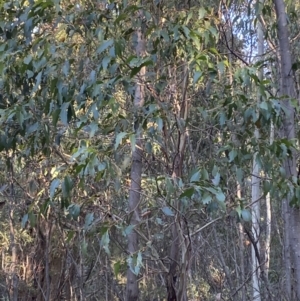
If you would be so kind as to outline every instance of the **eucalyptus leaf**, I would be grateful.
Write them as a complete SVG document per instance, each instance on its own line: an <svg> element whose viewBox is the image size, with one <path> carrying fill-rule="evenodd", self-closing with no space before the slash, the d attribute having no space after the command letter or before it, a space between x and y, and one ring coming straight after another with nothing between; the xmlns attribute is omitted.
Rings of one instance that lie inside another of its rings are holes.
<svg viewBox="0 0 300 301"><path fill-rule="evenodd" d="M162 210L165 215L170 216L174 216L174 214L170 207L163 207Z"/></svg>

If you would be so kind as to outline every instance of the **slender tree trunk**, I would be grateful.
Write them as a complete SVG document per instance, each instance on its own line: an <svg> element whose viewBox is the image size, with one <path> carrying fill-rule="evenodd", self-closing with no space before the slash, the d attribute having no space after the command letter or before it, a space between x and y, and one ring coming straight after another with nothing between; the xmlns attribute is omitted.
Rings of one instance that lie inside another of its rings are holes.
<svg viewBox="0 0 300 301"><path fill-rule="evenodd" d="M266 230L265 245L264 264L264 271L267 282L268 280L269 269L270 263L271 241L271 221L272 217L271 202L271 198L270 193L269 191L266 197ZM272 144L274 140L274 127L273 123L271 123L270 132L270 144Z"/></svg>
<svg viewBox="0 0 300 301"><path fill-rule="evenodd" d="M285 5L283 0L274 0L275 8L277 17L278 33L280 50L281 66L281 95L287 98L281 102L285 108L283 122L282 136L289 140L295 139L295 130L294 109L291 104L290 98L295 97L295 88L292 75L292 61L289 42L289 35L287 21L287 16L285 10ZM286 291L287 296L291 299L291 291L295 290L296 300L300 300L300 229L300 216L298 208L289 206L291 199L291 195L287 195L283 201L284 219L286 229L285 230L285 235L289 237L285 237L285 256L288 256L289 248L291 251L291 257L294 274L293 273L294 278L292 284L292 289L287 286ZM286 158L284 165L286 176L286 178L291 180L292 176L296 176L296 161L294 151L290 156ZM286 274L291 272L290 264L287 257L286 260ZM290 277L288 274L286 278Z"/></svg>
<svg viewBox="0 0 300 301"><path fill-rule="evenodd" d="M10 174L11 178L10 181L11 197L9 205L9 216L10 238L11 260L10 274L11 276L10 283L10 300L14 301L18 301L18 286L19 282L17 274L17 267L16 269L17 261L17 247L15 234L14 219L15 196L14 183L14 181L13 156L12 157L8 159L8 161L10 165Z"/></svg>
<svg viewBox="0 0 300 301"><path fill-rule="evenodd" d="M255 244L258 252L260 251L260 244L259 240L260 234L260 205L259 201L260 193L260 183L259 174L260 172L259 167L256 161L256 154L253 159L252 184L252 204L253 202L252 209L252 233ZM259 262L255 248L256 247L252 244L251 248L252 262L252 275L253 295L252 293L253 300L259 301L261 300L260 287L260 269ZM255 129L256 135L257 140L259 138L258 131L259 130Z"/></svg>
<svg viewBox="0 0 300 301"><path fill-rule="evenodd" d="M46 230L45 228L46 235L45 236L46 240L45 259L45 277L46 287L46 291L45 293L46 297L45 301L49 301L50 300L51 292L51 287L50 268L50 245L51 229L51 225L49 220L46 220L45 223Z"/></svg>
<svg viewBox="0 0 300 301"><path fill-rule="evenodd" d="M245 250L244 243L244 230L243 225L240 221L238 224L239 248L240 266L240 273L239 273L236 275L240 274L240 279L241 279L240 283L242 284L241 293L241 301L246 301L246 288L244 284L245 282L245 269L244 254ZM237 183L237 195L238 199L242 199L241 187L239 183Z"/></svg>
<svg viewBox="0 0 300 301"><path fill-rule="evenodd" d="M15 241L15 237L14 222L13 223L14 215L14 210L10 209L10 236L11 256L11 270L10 268L11 276L11 285L10 290L11 300L14 301L18 301L18 277L16 273L17 255L17 246Z"/></svg>
<svg viewBox="0 0 300 301"><path fill-rule="evenodd" d="M252 230L253 238L255 242L258 253L262 252L261 251L260 244L260 202L258 201L260 197L260 168L256 160L256 153L253 159L252 182ZM257 256L256 251L253 244L251 248L252 260L252 270L253 300L261 301L260 280L260 272L261 268L259 265ZM262 26L259 20L258 22L257 35L258 39L257 50L259 60L263 59L264 51L264 39ZM258 142L260 135L258 128L255 128L254 136ZM262 80L263 76L263 72L261 68L258 74L259 79ZM260 102L260 94L258 91L257 95L258 103Z"/></svg>
<svg viewBox="0 0 300 301"><path fill-rule="evenodd" d="M129 195L129 214L131 215L130 224L136 227L139 223L140 219L139 207L141 188L142 162L142 130L137 118L136 118L134 127L136 132L136 144L132 153L131 180ZM145 100L145 92L144 83L146 70L143 66L138 74L135 89L135 95L134 100L135 112L136 114L144 104ZM127 272L126 301L134 301L138 300L139 291L138 286L137 275L133 272L132 267L128 267ZM138 234L133 229L128 236L128 251L130 256L136 255L138 251ZM136 53L138 57L142 57L145 53L145 42L142 30L142 28L138 28L136 31L137 40ZM139 10L139 18L142 19L143 13Z"/></svg>
<svg viewBox="0 0 300 301"><path fill-rule="evenodd" d="M283 199L282 204L282 214L284 222L284 232L283 245L284 243L283 252L283 260L285 272L285 293L287 297L287 300L290 301L291 299L292 284L291 275L291 259L290 240L289 234L290 222L290 216L288 200L287 199Z"/></svg>
<svg viewBox="0 0 300 301"><path fill-rule="evenodd" d="M191 243L189 235L184 233L188 233L188 226L186 220L180 216L182 214L176 214L172 228L172 242L170 256L171 262L167 281L168 301L187 301L187 285L188 273L191 251ZM175 183L182 177L184 155L187 139L186 124L189 108L189 103L187 99L187 88L189 75L188 74L188 63L184 61L181 97L178 99L176 93L174 93L177 123L178 125L178 136L176 153L174 156L172 176ZM181 210L179 200L175 200L174 205L179 213ZM181 259L179 262L179 256L181 252Z"/></svg>

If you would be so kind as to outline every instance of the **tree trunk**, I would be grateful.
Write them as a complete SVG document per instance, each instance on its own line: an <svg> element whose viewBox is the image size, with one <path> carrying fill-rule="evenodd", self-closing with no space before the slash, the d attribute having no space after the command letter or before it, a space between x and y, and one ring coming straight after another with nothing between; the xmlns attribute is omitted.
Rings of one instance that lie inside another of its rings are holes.
<svg viewBox="0 0 300 301"><path fill-rule="evenodd" d="M187 282L191 250L191 244L189 235L185 235L186 231L188 234L188 226L186 220L180 214L176 214L172 228L172 242L170 254L170 261L171 259L167 282L168 301L187 301ZM182 177L183 165L187 139L186 124L189 108L189 102L187 98L187 88L189 75L188 72L188 63L184 61L183 69L181 97L177 97L177 88L174 94L174 102L176 110L176 116L178 128L177 147L173 162L172 175L173 181L176 182ZM179 213L181 210L179 200L175 200L174 206ZM181 259L179 262L179 256L181 252Z"/></svg>
<svg viewBox="0 0 300 301"><path fill-rule="evenodd" d="M130 224L134 226L138 226L140 219L139 209L141 186L142 164L142 138L141 127L136 118L134 126L136 133L136 144L132 153L131 180L129 195L129 202L128 206L130 216L131 214ZM144 83L146 70L143 66L137 76L134 101L135 113L144 105L145 97ZM128 267L127 272L126 301L134 301L138 300L139 291L138 287L137 276L132 270L132 267ZM138 234L133 229L128 235L128 251L130 256L136 255L138 251ZM137 42L136 51L137 57L142 57L145 53L145 42L141 27L136 30ZM143 13L139 10L139 18L142 18Z"/></svg>
<svg viewBox="0 0 300 301"><path fill-rule="evenodd" d="M244 239L244 228L242 223L240 221L238 224L239 249L240 265L240 283L242 284L241 291L241 301L246 301L246 296L247 296L246 292L246 288L244 284L245 282L245 262L244 258L245 254ZM242 196L241 187L239 183L237 183L237 195L238 199L242 199ZM233 287L231 284L231 288Z"/></svg>
<svg viewBox="0 0 300 301"><path fill-rule="evenodd" d="M252 258L252 270L253 300L261 301L260 280L260 276L261 268L259 265L259 260L257 257L256 251L260 254L261 251L259 238L260 236L260 201L258 201L260 197L260 168L256 160L256 153L253 158L252 183L252 233L254 241L255 240L257 251L252 244L251 250ZM262 26L259 20L258 22L257 35L258 39L257 50L259 60L263 59L264 51L264 39ZM254 136L258 142L260 135L258 128L255 128ZM261 68L258 72L258 76L261 81L263 78L263 71ZM259 104L261 97L259 91L257 94L257 100Z"/></svg>
<svg viewBox="0 0 300 301"><path fill-rule="evenodd" d="M259 201L260 195L260 181L259 174L260 172L259 167L256 161L256 154L253 159L252 184L252 233L253 237L257 250L253 244L251 248L252 260L252 278L253 292L252 296L254 300L261 301L260 286L260 271L259 260L257 257L257 253L256 251L260 252L260 244L259 240L260 234L260 205ZM255 128L255 135L258 140L259 137L258 130Z"/></svg>
<svg viewBox="0 0 300 301"><path fill-rule="evenodd" d="M277 17L281 64L281 96L285 97L281 104L285 107L283 122L282 136L289 140L295 139L295 130L294 109L291 104L290 98L295 97L295 89L292 74L292 61L289 42L289 37L286 12L283 0L274 0L275 8ZM291 195L287 195L283 201L284 217L285 227L289 227L285 231L285 235L290 236L285 238L285 256L288 256L289 248L291 251L291 259L294 272L294 278L290 289L287 285L286 292L289 299L292 298L291 293L294 289L296 296L295 300L300 300L300 238L299 234L300 230L300 217L298 208L289 206L291 199ZM292 176L296 176L296 164L294 151L291 155L285 159L284 166L286 178L291 180ZM286 272L287 274L291 272L291 265L286 257ZM287 275L287 279L291 276Z"/></svg>
<svg viewBox="0 0 300 301"><path fill-rule="evenodd" d="M271 198L270 193L269 191L266 197L266 229L265 240L264 261L264 271L266 278L267 282L268 280L270 262L271 244L271 221L272 217ZM273 123L271 123L270 132L270 144L271 146L274 140L274 127Z"/></svg>
<svg viewBox="0 0 300 301"><path fill-rule="evenodd" d="M14 210L16 203L15 199L14 176L13 161L13 157L7 159L10 165L10 179L11 199L9 205L9 216L10 238L11 260L9 288L10 296L10 301L18 301L18 293L19 279L17 273L17 246L15 233L14 218Z"/></svg>

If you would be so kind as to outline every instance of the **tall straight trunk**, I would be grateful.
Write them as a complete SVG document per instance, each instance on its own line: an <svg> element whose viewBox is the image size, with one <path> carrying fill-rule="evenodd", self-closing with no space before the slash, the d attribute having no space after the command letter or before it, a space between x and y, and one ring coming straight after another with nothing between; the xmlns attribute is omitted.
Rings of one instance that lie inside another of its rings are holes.
<svg viewBox="0 0 300 301"><path fill-rule="evenodd" d="M271 198L270 193L269 191L266 197L266 219L265 217L266 223L265 246L264 259L264 271L266 278L267 282L268 280L269 269L270 263L271 241L271 220L272 216L271 203ZM272 144L274 140L274 126L272 122L270 129L270 144Z"/></svg>
<svg viewBox="0 0 300 301"><path fill-rule="evenodd" d="M45 280L46 284L45 301L49 301L50 300L51 290L51 286L50 267L50 245L51 229L51 225L49 220L48 220L46 221L45 222L45 230L46 234L45 237L46 241L45 258L44 257L45 263Z"/></svg>
<svg viewBox="0 0 300 301"><path fill-rule="evenodd" d="M137 117L134 125L136 133L136 144L132 153L131 180L129 195L129 200L128 207L130 216L131 214L130 224L133 226L138 226L140 219L139 207L140 201L142 166L142 138L141 125L137 123ZM136 81L134 102L135 112L136 115L145 102L145 89L144 84L146 69L142 67L137 76ZM137 276L129 266L127 272L126 301L134 301L138 300L139 291L138 286ZM137 28L135 33L137 38L136 53L138 57L142 57L145 53L145 42L141 26ZM128 236L128 249L129 255L136 255L138 251L138 234L133 229ZM139 10L139 17L142 21L143 12Z"/></svg>
<svg viewBox="0 0 300 301"><path fill-rule="evenodd" d="M15 232L13 218L14 220L14 210L10 209L9 219L10 223L10 236L11 256L11 271L10 269L11 277L10 291L11 299L13 301L18 301L18 277L16 272L17 258L17 246L15 240Z"/></svg>
<svg viewBox="0 0 300 301"><path fill-rule="evenodd" d="M241 279L240 283L244 284L245 282L245 267L244 254L245 250L244 243L244 230L243 225L240 221L238 224L239 248L240 266L240 273L237 273L237 275L240 274L240 279ZM241 301L246 301L246 289L245 285L242 285L241 292ZM237 183L237 195L238 199L242 199L242 196L241 187L239 183Z"/></svg>
<svg viewBox="0 0 300 301"><path fill-rule="evenodd" d="M260 243L259 239L260 235L260 202L258 201L260 197L260 168L256 160L256 153L253 159L252 182L252 232L254 241L256 244L256 250L253 244L251 248L252 262L252 270L253 300L261 301L260 282L260 273L259 258L257 258L257 252L260 253ZM258 40L257 47L257 52L259 60L263 59L264 51L264 39L262 26L259 20L258 22L257 33ZM258 128L256 127L254 135L258 142L260 135ZM259 80L262 80L263 76L263 72L261 68L258 73ZM257 96L257 100L259 104L261 95L258 91Z"/></svg>
<svg viewBox="0 0 300 301"><path fill-rule="evenodd" d="M260 205L259 201L260 193L260 181L259 176L260 170L257 162L256 161L256 154L253 159L252 184L252 204L253 202L252 209L252 232L253 238L255 245L252 244L251 250L252 260L252 278L253 292L252 296L254 300L261 301L260 286L260 271L259 260L257 256L256 250L260 252L260 244L259 240L260 234ZM257 140L259 137L258 130L255 128L256 136Z"/></svg>
<svg viewBox="0 0 300 301"><path fill-rule="evenodd" d="M180 214L176 214L171 230L172 237L172 241L170 253L170 258L171 262L167 278L167 301L187 301L187 283L191 253L191 243L189 235L185 235L184 231L188 232L186 219L182 218ZM187 135L187 129L186 125L189 109L189 102L187 96L188 79L189 79L188 63L184 61L183 69L182 88L180 100L178 99L176 93L174 95L174 102L176 110L176 117L178 125L178 136L176 153L174 157L172 175L174 182L177 182L182 176L183 169L184 155L186 149ZM174 203L174 205L179 213L181 210L180 203L177 199ZM184 125L182 125L182 121L184 121Z"/></svg>
<svg viewBox="0 0 300 301"><path fill-rule="evenodd" d="M289 42L289 35L287 21L287 16L285 10L285 5L283 0L273 0L275 5L280 50L281 66L281 96L285 97L281 104L285 107L283 122L282 136L289 140L295 139L295 131L294 108L292 107L290 98L295 97L295 88L292 75L292 60ZM283 201L285 229L285 235L287 235L285 242L290 244L285 246L285 256L288 255L288 249L291 249L291 258L293 269L293 275L292 288L287 287L287 297L291 299L291 291L295 291L296 296L295 299L300 301L300 235L300 216L298 208L289 206L292 197L288 194ZM290 156L285 159L284 166L287 179L291 179L294 176L296 176L296 161L294 151ZM291 264L287 261L288 266L286 266L286 273L291 273Z"/></svg>
<svg viewBox="0 0 300 301"><path fill-rule="evenodd" d="M19 279L17 275L17 246L15 233L14 220L14 208L16 204L15 196L14 181L14 180L13 157L12 157L8 159L10 170L10 179L11 199L9 205L9 216L10 238L11 259L10 276L10 281L9 285L10 296L10 300L14 301L18 301L18 293Z"/></svg>

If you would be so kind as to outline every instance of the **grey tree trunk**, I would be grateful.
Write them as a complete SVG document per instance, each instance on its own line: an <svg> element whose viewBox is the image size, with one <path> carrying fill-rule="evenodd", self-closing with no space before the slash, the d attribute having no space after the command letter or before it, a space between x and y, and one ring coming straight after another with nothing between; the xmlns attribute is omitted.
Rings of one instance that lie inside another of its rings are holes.
<svg viewBox="0 0 300 301"><path fill-rule="evenodd" d="M260 255L261 250L259 238L260 238L260 207L261 207L259 199L260 199L260 168L256 161L256 153L253 158L252 181L252 233L256 246L258 252ZM252 257L252 278L253 292L252 294L253 300L260 301L261 299L260 278L261 268L262 268L259 264L259 260L255 251L253 244L251 249ZM257 37L258 38L257 45L257 49L258 59L261 60L264 54L264 37L263 33L262 24L258 20ZM259 140L260 136L259 129L255 127L255 132L254 134L256 139ZM258 72L258 76L261 81L263 78L263 71L261 68ZM261 95L257 91L257 101L260 102Z"/></svg>
<svg viewBox="0 0 300 301"><path fill-rule="evenodd" d="M252 233L255 244L258 252L260 252L260 244L259 240L260 234L260 202L258 201L260 197L260 169L256 161L256 154L253 159L252 180ZM256 250L253 244L251 248L252 260L252 286L253 284L252 300L261 301L260 282L260 272L259 258L257 258ZM259 134L258 129L255 129L255 137L259 140Z"/></svg>
<svg viewBox="0 0 300 301"><path fill-rule="evenodd" d="M283 123L282 136L290 140L295 139L295 132L294 109L291 104L290 98L295 97L295 88L292 75L292 61L289 42L289 35L287 21L287 16L285 10L285 5L283 0L274 0L275 8L277 17L278 33L280 50L281 64L281 95L287 98L282 103L285 108L285 114L283 118ZM295 300L300 300L300 238L299 234L300 230L300 216L298 208L289 206L292 197L289 194L283 201L285 229L285 234L289 236L285 240L285 256L289 256L289 248L291 251L291 259L294 273L293 275L292 288L288 287L288 282L286 288L289 301L294 297L290 295L292 290L296 293ZM290 179L294 176L296 176L296 162L294 152L284 161L284 166L287 179ZM291 273L291 264L286 257L286 273ZM287 275L287 279L291 276Z"/></svg>
<svg viewBox="0 0 300 301"><path fill-rule="evenodd" d="M138 124L136 119L135 125L136 137L136 144L132 153L131 180L129 195L129 202L128 206L130 217L131 215L130 224L136 227L139 223L140 219L139 207L141 188L142 162L142 140L141 125ZM135 90L134 104L135 110L136 114L144 104L145 100L145 91L144 82L146 70L143 66L137 76ZM127 272L126 301L134 301L138 300L139 291L137 277L137 276L129 266ZM128 249L129 255L136 255L138 251L138 234L133 230L128 236ZM136 30L137 43L136 48L136 53L138 57L142 57L145 53L145 42L141 27ZM139 12L139 17L142 18L142 11Z"/></svg>
<svg viewBox="0 0 300 301"><path fill-rule="evenodd" d="M8 161L10 165L10 182L11 196L11 200L9 204L9 216L10 238L11 260L9 288L10 296L9 300L14 301L18 301L19 293L18 289L19 285L19 279L17 275L17 258L18 260L17 251L17 246L15 233L14 218L14 208L16 205L15 193L14 184L14 180L13 157L12 157L8 159Z"/></svg>

